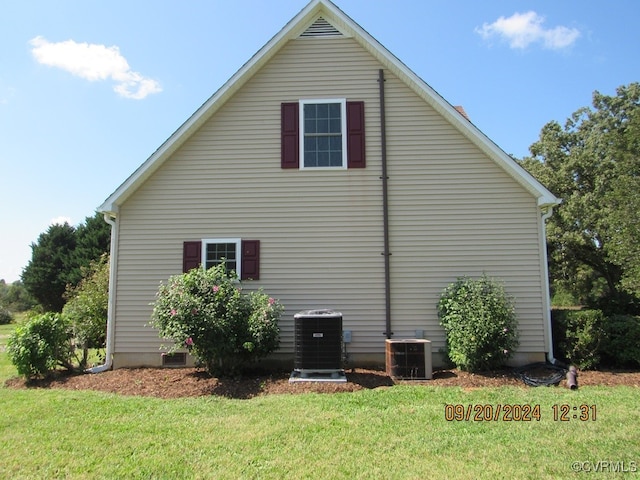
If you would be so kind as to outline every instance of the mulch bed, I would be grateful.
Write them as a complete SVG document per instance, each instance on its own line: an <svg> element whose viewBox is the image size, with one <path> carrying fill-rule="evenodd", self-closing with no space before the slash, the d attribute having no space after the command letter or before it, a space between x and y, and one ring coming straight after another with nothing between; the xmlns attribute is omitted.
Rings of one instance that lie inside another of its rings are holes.
<svg viewBox="0 0 640 480"><path fill-rule="evenodd" d="M290 372L267 373L255 372L238 379L215 378L200 369L190 368L140 368L136 369L119 369L96 374L59 374L50 378L28 381L18 377L7 380L4 384L9 388L50 388L76 390L94 390L119 394L166 398L197 397L213 395L239 399L248 399L256 396L273 394L326 393L353 392L358 390L389 387L398 384L422 384L432 386L458 387L470 389L511 385L529 389L513 369L478 374L474 374L454 369L435 370L431 381L394 380L381 370L357 368L346 372L347 383L309 382L288 383ZM586 371L578 373L578 387L597 385L613 386L624 385L640 387L640 372L636 371ZM544 377L546 373L532 368L528 375ZM559 388L566 388L566 382L562 380Z"/></svg>

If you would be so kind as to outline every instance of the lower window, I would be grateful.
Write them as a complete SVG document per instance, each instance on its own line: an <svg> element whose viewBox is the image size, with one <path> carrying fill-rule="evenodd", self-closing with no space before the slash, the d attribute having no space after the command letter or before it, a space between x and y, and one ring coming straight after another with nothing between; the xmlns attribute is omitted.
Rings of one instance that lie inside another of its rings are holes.
<svg viewBox="0 0 640 480"><path fill-rule="evenodd" d="M241 276L240 265L238 261L241 244L241 239L203 239L202 264L208 269L225 262L227 272L235 271L239 278Z"/></svg>
<svg viewBox="0 0 640 480"><path fill-rule="evenodd" d="M260 275L260 240L245 240L238 238L214 238L183 242L183 274L196 267L208 269L224 261L228 272L235 271L240 280L258 280Z"/></svg>

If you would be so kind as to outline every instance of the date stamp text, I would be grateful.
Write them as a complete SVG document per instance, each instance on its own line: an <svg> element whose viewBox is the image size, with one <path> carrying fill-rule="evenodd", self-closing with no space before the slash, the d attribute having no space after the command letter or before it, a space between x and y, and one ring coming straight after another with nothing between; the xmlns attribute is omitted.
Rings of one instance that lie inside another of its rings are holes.
<svg viewBox="0 0 640 480"><path fill-rule="evenodd" d="M538 404L445 404L444 413L445 421L486 422L490 421L497 422L524 422L541 421L544 416L548 415L552 420L561 422L578 421L584 422L597 420L597 405L580 404L582 405L556 404L552 405L550 411L544 412L542 407Z"/></svg>

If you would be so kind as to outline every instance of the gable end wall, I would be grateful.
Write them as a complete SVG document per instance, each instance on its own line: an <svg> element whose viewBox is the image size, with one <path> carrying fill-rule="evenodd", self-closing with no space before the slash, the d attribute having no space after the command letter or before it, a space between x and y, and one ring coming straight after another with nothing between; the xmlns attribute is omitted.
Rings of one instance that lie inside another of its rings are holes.
<svg viewBox="0 0 640 480"><path fill-rule="evenodd" d="M293 353L293 314L311 308L331 308L343 312L343 329L352 331L351 355L383 359L385 337L380 134L378 83L380 64L351 38L304 38L291 41L120 207L114 366L134 364L136 358L160 359L158 334L147 326L158 283L181 271L183 241L205 238L239 237L261 240L260 281L245 283L245 288L263 288L287 307L281 322L281 354ZM516 297L521 333L521 353L530 354L544 353L543 312L539 215L535 199L398 79L385 72L388 155L393 338L413 337L418 329L433 341L434 352L445 345L434 307L443 288L458 276L488 274L503 279L508 292ZM313 98L342 98L365 102L366 168L335 171L283 170L280 166L280 103Z"/></svg>

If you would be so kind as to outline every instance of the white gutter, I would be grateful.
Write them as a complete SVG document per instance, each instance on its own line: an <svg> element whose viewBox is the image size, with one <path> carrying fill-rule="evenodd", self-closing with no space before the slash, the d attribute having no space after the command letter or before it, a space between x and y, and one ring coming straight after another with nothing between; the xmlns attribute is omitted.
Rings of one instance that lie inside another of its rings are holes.
<svg viewBox="0 0 640 480"><path fill-rule="evenodd" d="M547 356L548 363L556 364L557 360L555 359L553 349L553 342L551 318L551 308L550 289L549 278L548 257L546 245L546 220L548 220L553 213L553 209L554 205L549 205L541 217L541 229L543 241L544 241L542 250L543 258L543 284L546 300L546 305L544 309L545 321L544 323L545 335L549 342Z"/></svg>
<svg viewBox="0 0 640 480"><path fill-rule="evenodd" d="M105 363L86 370L87 373L100 373L111 369L113 361L115 320L114 318L115 312L115 287L118 231L117 220L108 213L104 213L104 219L111 227L110 261L109 284L108 307L107 326Z"/></svg>

